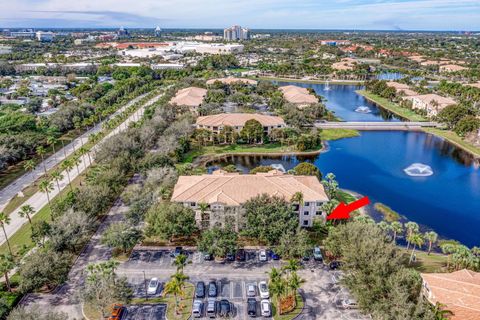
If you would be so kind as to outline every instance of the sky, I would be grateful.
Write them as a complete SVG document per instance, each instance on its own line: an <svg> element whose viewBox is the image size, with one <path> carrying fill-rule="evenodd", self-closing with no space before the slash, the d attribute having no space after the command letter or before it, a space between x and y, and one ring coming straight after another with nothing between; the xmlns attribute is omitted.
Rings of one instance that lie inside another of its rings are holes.
<svg viewBox="0 0 480 320"><path fill-rule="evenodd" d="M111 27L116 28L123 26L127 28L141 27L182 28L223 28L235 24L255 29L326 29L371 30L446 30L459 31L480 30L480 0L258 0L82 0L0 0L0 27L67 28L86 28Z"/></svg>

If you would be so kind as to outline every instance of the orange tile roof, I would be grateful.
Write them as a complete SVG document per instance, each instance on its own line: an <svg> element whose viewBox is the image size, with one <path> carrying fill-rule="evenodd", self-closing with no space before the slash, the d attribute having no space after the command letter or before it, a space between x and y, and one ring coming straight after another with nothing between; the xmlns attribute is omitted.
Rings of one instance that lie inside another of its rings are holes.
<svg viewBox="0 0 480 320"><path fill-rule="evenodd" d="M254 80L246 78L239 78L231 77L227 77L225 78L219 78L211 79L206 82L207 85L209 85L213 84L218 81L222 83L227 84L229 85L233 83L238 83L236 82L252 85L257 85L258 82Z"/></svg>
<svg viewBox="0 0 480 320"><path fill-rule="evenodd" d="M431 293L430 297L426 297L434 304L438 302L446 305L446 308L454 313L451 319L466 320L476 320L480 319L480 273L465 269L450 273L433 273L431 274L425 273L421 275Z"/></svg>
<svg viewBox="0 0 480 320"><path fill-rule="evenodd" d="M280 117L276 116L272 116L254 113L224 113L220 114L205 116L198 117L196 121L196 125L211 126L244 126L247 121L253 119L257 120L259 122L264 126L276 126L278 125L285 126L284 120Z"/></svg>
<svg viewBox="0 0 480 320"><path fill-rule="evenodd" d="M279 196L289 201L296 192L302 192L304 201L329 201L323 187L316 176L296 176L273 170L268 173L247 174L229 173L219 170L211 174L207 174L196 176L180 176L175 186L171 201L177 202L218 203L222 203L229 206L239 206L254 197L265 193L271 196Z"/></svg>
<svg viewBox="0 0 480 320"><path fill-rule="evenodd" d="M197 107L201 105L206 94L207 90L202 88L194 87L188 87L178 91L175 97L173 97L170 101L171 104L176 104L182 106Z"/></svg>
<svg viewBox="0 0 480 320"><path fill-rule="evenodd" d="M313 95L305 88L300 87L292 85L289 85L280 87L279 88L283 93L285 100L286 100L291 103L298 104L312 104L317 103L319 102L318 98Z"/></svg>

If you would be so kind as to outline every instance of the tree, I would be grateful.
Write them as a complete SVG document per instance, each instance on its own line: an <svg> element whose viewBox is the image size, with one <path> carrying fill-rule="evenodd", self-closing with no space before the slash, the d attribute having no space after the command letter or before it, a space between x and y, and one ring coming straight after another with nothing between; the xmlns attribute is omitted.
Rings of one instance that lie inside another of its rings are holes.
<svg viewBox="0 0 480 320"><path fill-rule="evenodd" d="M266 194L262 194L247 201L244 205L246 220L246 225L243 231L242 231L244 235L257 238L259 240L267 242L268 245L277 245L283 233L290 232L294 233L298 226L298 214L294 212L291 204L287 202L283 198L274 196L272 197Z"/></svg>
<svg viewBox="0 0 480 320"><path fill-rule="evenodd" d="M38 146L40 147L37 147L36 151L41 157L42 162L44 170L44 174L46 175L47 174L46 165L44 161L44 156L46 153L46 151L44 147L42 146Z"/></svg>
<svg viewBox="0 0 480 320"><path fill-rule="evenodd" d="M296 306L296 301L295 296L297 292L297 291L305 281L305 280L299 277L297 273L298 272L292 271L287 279L288 283L287 281L288 289L290 290L291 296L292 294L294 298L293 300Z"/></svg>
<svg viewBox="0 0 480 320"><path fill-rule="evenodd" d="M188 256L184 254L181 254L176 257L175 258L174 262L173 262L177 269L177 272L179 272L183 273L184 267L189 263L188 258Z"/></svg>
<svg viewBox="0 0 480 320"><path fill-rule="evenodd" d="M9 275L9 272L14 269L16 265L13 256L10 254L0 254L0 274L3 274L5 279L5 283L9 292L12 292L11 287Z"/></svg>
<svg viewBox="0 0 480 320"><path fill-rule="evenodd" d="M34 161L32 160L26 160L23 166L25 171L30 171L32 178L32 183L34 183L34 179L33 172L36 166Z"/></svg>
<svg viewBox="0 0 480 320"><path fill-rule="evenodd" d="M463 137L467 134L471 132L477 131L480 127L480 120L474 116L472 115L467 115L459 120L455 125L454 131L460 136Z"/></svg>
<svg viewBox="0 0 480 320"><path fill-rule="evenodd" d="M438 235L436 232L432 231L425 233L425 238L428 242L429 243L428 252L428 256L431 252L433 244L437 243Z"/></svg>
<svg viewBox="0 0 480 320"><path fill-rule="evenodd" d="M305 255L310 248L311 250L311 242L308 235L307 231L303 229L298 228L295 232L289 231L284 232L280 237L278 246L276 247L276 251L285 259L299 258Z"/></svg>
<svg viewBox="0 0 480 320"><path fill-rule="evenodd" d="M198 250L207 253L212 254L217 257L223 258L229 253L233 253L236 251L237 247L238 234L229 226L223 228L215 226L209 230L202 232L201 236L197 244Z"/></svg>
<svg viewBox="0 0 480 320"><path fill-rule="evenodd" d="M32 231L31 238L32 240L37 246L42 247L44 246L46 239L50 236L51 230L51 226L46 221L42 220L38 221L35 221L31 226Z"/></svg>
<svg viewBox="0 0 480 320"><path fill-rule="evenodd" d="M191 236L197 229L195 219L195 214L193 210L180 204L172 203L161 203L148 211L146 217L147 228L146 229L146 234L166 237L168 239L173 240L174 237Z"/></svg>
<svg viewBox="0 0 480 320"><path fill-rule="evenodd" d="M258 166L250 170L249 174L266 173L267 173L272 170L274 170L275 169L271 166Z"/></svg>
<svg viewBox="0 0 480 320"><path fill-rule="evenodd" d="M384 221L381 221L377 224L387 235L388 233L391 229L391 227L388 223Z"/></svg>
<svg viewBox="0 0 480 320"><path fill-rule="evenodd" d="M0 224L4 233L5 238L11 256L12 255L13 257L13 254L8 237L8 236L5 229L5 225L6 225L10 224L11 220L9 216L4 212L0 212Z"/></svg>
<svg viewBox="0 0 480 320"><path fill-rule="evenodd" d="M421 234L416 232L412 233L407 237L407 239L409 243L413 244L413 247L411 255L410 256L409 263L410 265L413 260L415 250L417 246L420 247L423 245L424 241L424 240Z"/></svg>
<svg viewBox="0 0 480 320"><path fill-rule="evenodd" d="M125 253L130 249L134 247L142 237L141 231L136 228L130 227L126 223L122 222L118 222L110 225L102 236L101 240L103 244L113 248L120 249Z"/></svg>
<svg viewBox="0 0 480 320"><path fill-rule="evenodd" d="M465 106L461 104L455 104L457 105L452 105L448 106L441 110L438 114L438 119L442 122L446 123L449 128L450 129L454 128L459 121L459 120L470 113L468 108Z"/></svg>
<svg viewBox="0 0 480 320"><path fill-rule="evenodd" d="M129 302L133 293L125 277L120 278L115 274L115 269L119 263L111 260L94 264L89 264L86 269L87 274L84 285L81 291L80 295L84 303L88 303L102 314L102 318L105 318L111 305L115 303L121 303L125 304Z"/></svg>
<svg viewBox="0 0 480 320"><path fill-rule="evenodd" d="M47 139L47 144L52 146L52 149L55 157L55 161L57 159L56 156L55 144L59 141L58 140L55 136L48 136Z"/></svg>
<svg viewBox="0 0 480 320"><path fill-rule="evenodd" d="M417 223L409 221L405 224L406 232L407 246L407 250L409 250L410 244L409 237L414 233L418 233L419 231L419 227Z"/></svg>
<svg viewBox="0 0 480 320"><path fill-rule="evenodd" d="M26 204L28 205L23 205L18 213L20 217L24 218L25 217L27 218L31 226L32 224L31 217L35 212L34 208L30 205Z"/></svg>
<svg viewBox="0 0 480 320"><path fill-rule="evenodd" d="M325 191L330 199L333 199L337 197L338 186L339 186L335 176L333 173L328 173L325 178L327 179L321 181L325 189Z"/></svg>
<svg viewBox="0 0 480 320"><path fill-rule="evenodd" d="M448 270L450 265L451 259L451 255L455 252L456 252L458 244L448 243L449 242L442 244L441 244L440 248L444 254L448 255L447 266L447 270Z"/></svg>
<svg viewBox="0 0 480 320"><path fill-rule="evenodd" d="M434 314L434 319L437 320L449 320L454 314L453 312L445 308L447 306L437 301L434 306L433 304L432 306L432 310Z"/></svg>
<svg viewBox="0 0 480 320"><path fill-rule="evenodd" d="M59 182L62 178L63 180L63 176L59 170L56 170L51 173L51 177L56 181L57 188L60 193L60 189L61 191L60 187Z"/></svg>
<svg viewBox="0 0 480 320"><path fill-rule="evenodd" d="M247 121L246 122L240 133L240 135L244 141L245 140L249 144L257 142L262 142L263 140L264 132L263 127L260 122L254 119L251 119Z"/></svg>
<svg viewBox="0 0 480 320"><path fill-rule="evenodd" d="M175 298L175 314L178 315L180 301L179 298L185 296L185 286L186 282L185 281L189 278L182 273L178 272L171 276L170 282L169 280L165 285L164 292L165 295L169 294L173 294Z"/></svg>
<svg viewBox="0 0 480 320"><path fill-rule="evenodd" d="M39 185L39 189L41 192L46 193L48 204L51 209L50 199L50 195L49 194L54 188L53 189L53 184L48 180L43 180ZM53 220L53 216L52 214L52 218Z"/></svg>
<svg viewBox="0 0 480 320"><path fill-rule="evenodd" d="M397 221L393 221L390 226L393 233L393 242L396 243L396 239L398 235L399 234L403 233L404 230L403 227L402 223L401 223Z"/></svg>
<svg viewBox="0 0 480 320"><path fill-rule="evenodd" d="M299 164L293 169L295 175L301 175L314 176L318 177L318 179L322 180L322 175L320 171L314 164L307 162L303 162Z"/></svg>
<svg viewBox="0 0 480 320"><path fill-rule="evenodd" d="M64 169L67 173L68 180L70 189L73 193L73 190L69 173L73 168L75 165L70 159L66 159L62 162L61 167L63 171Z"/></svg>

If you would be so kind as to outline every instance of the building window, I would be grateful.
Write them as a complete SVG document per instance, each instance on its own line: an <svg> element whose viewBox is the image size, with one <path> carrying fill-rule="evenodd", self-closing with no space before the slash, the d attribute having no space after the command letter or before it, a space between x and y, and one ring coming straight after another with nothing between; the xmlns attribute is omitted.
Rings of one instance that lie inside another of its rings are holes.
<svg viewBox="0 0 480 320"><path fill-rule="evenodd" d="M190 205L191 207L195 207L196 205L196 203L195 202L191 202Z"/></svg>
<svg viewBox="0 0 480 320"><path fill-rule="evenodd" d="M317 215L322 215L322 212L320 211L316 211L316 215L319 216Z"/></svg>
<svg viewBox="0 0 480 320"><path fill-rule="evenodd" d="M308 222L309 224L308 220L304 220L303 223L304 226L308 226Z"/></svg>
<svg viewBox="0 0 480 320"><path fill-rule="evenodd" d="M310 207L310 202L304 202L304 206L308 207L309 205Z"/></svg>
<svg viewBox="0 0 480 320"><path fill-rule="evenodd" d="M321 202L316 202L317 207L318 206L322 206L323 203Z"/></svg>
<svg viewBox="0 0 480 320"><path fill-rule="evenodd" d="M304 216L308 216L309 214L309 212L308 211L304 211Z"/></svg>

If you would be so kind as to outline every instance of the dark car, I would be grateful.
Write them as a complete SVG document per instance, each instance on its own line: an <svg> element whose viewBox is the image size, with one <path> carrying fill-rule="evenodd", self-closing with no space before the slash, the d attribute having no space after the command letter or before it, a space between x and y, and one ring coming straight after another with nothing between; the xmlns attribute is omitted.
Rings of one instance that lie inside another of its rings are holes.
<svg viewBox="0 0 480 320"><path fill-rule="evenodd" d="M270 258L273 260L279 260L280 258L280 257L274 250L270 250Z"/></svg>
<svg viewBox="0 0 480 320"><path fill-rule="evenodd" d="M247 301L247 312L248 316L252 317L256 317L257 309L257 302L255 298L248 298Z"/></svg>
<svg viewBox="0 0 480 320"><path fill-rule="evenodd" d="M222 317L228 317L231 315L232 311L231 303L227 300L225 299L221 299L220 302L219 315Z"/></svg>
<svg viewBox="0 0 480 320"><path fill-rule="evenodd" d="M208 297L217 297L217 286L216 282L212 281L210 281L208 287Z"/></svg>
<svg viewBox="0 0 480 320"><path fill-rule="evenodd" d="M181 247L176 247L174 251L172 251L171 256L172 257L176 257L183 253L183 248Z"/></svg>
<svg viewBox="0 0 480 320"><path fill-rule="evenodd" d="M195 291L195 297L198 298L204 298L205 296L205 283L202 281L201 281L197 283Z"/></svg>
<svg viewBox="0 0 480 320"><path fill-rule="evenodd" d="M213 260L213 255L209 253L204 253L204 254L203 256L205 261L209 261Z"/></svg>
<svg viewBox="0 0 480 320"><path fill-rule="evenodd" d="M235 255L232 253L227 253L226 258L227 261L235 261Z"/></svg>
<svg viewBox="0 0 480 320"><path fill-rule="evenodd" d="M311 253L309 252L307 252L303 255L302 260L305 261L309 261L311 258Z"/></svg>
<svg viewBox="0 0 480 320"><path fill-rule="evenodd" d="M342 263L341 261L332 261L331 263L330 261L329 267L332 271L333 270L337 269L341 267Z"/></svg>
<svg viewBox="0 0 480 320"><path fill-rule="evenodd" d="M246 259L246 253L244 249L239 249L236 254L236 260L239 261L245 261Z"/></svg>

